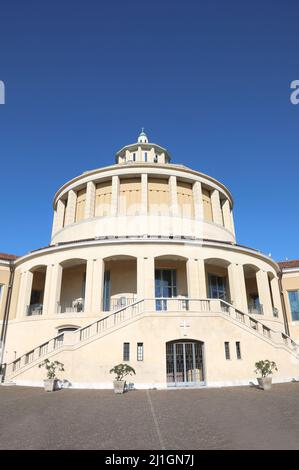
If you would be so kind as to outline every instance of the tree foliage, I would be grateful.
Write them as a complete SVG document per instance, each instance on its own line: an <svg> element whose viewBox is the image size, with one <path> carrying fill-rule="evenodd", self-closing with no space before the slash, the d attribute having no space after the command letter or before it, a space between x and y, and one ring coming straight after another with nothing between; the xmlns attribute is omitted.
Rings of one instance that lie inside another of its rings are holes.
<svg viewBox="0 0 299 470"><path fill-rule="evenodd" d="M269 376L267 375L273 374L273 371L278 371L278 369L275 362L273 361L265 360L261 360L255 363L256 370L255 368L255 371L256 374L261 374L261 375L263 378Z"/></svg>
<svg viewBox="0 0 299 470"><path fill-rule="evenodd" d="M120 381L124 379L125 376L136 374L135 369L130 366L126 364L119 364L115 366L110 370L110 373L114 373L116 377L116 380Z"/></svg>
<svg viewBox="0 0 299 470"><path fill-rule="evenodd" d="M52 361L52 363L49 359L45 359L42 363L40 363L38 367L41 368L41 367L45 367L47 371L47 378L50 379L56 379L56 371L64 371L64 364L58 361Z"/></svg>

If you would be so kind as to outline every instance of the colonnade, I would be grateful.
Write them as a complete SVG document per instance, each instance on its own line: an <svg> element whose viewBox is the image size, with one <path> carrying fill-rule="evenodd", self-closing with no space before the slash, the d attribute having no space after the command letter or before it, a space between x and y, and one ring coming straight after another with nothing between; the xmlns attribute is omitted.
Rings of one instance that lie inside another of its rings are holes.
<svg viewBox="0 0 299 470"><path fill-rule="evenodd" d="M58 199L54 213L52 236L62 228L75 223L76 217L77 190L72 189L62 198ZM217 189L210 189L210 195L213 223L217 224L224 227L235 235L234 221L230 202L228 198L223 198L223 194ZM85 186L86 190L84 214L84 219L92 219L95 215L96 189L96 182L90 181ZM194 216L196 220L204 220L203 207L203 197L202 190L204 185L199 181L193 181L192 185ZM177 185L178 180L177 176L171 175L168 180L169 184L170 201L169 214L174 217L179 216ZM116 217L119 213L120 176L114 175L111 180L111 196L110 215ZM141 200L140 215L144 215L148 214L148 177L152 175L145 174L135 175L134 178L140 177L141 191ZM79 190L83 189L81 185Z"/></svg>
<svg viewBox="0 0 299 470"><path fill-rule="evenodd" d="M103 298L105 263L105 258L93 258L82 261L86 263L85 298L84 309L85 314L97 314L103 310ZM273 317L273 309L277 309L280 316L282 311L280 292L277 277L273 274L269 275L269 272L257 268L256 277L259 299L265 316ZM60 301L62 284L63 262L46 266L42 313L44 316L58 314L58 306ZM207 259L192 258L184 259L186 266L187 294L189 299L205 299L209 297L207 282ZM127 257L136 260L136 271L137 299L150 298L155 298L155 256ZM227 276L230 294L230 300L234 307L244 312L248 311L247 292L243 264L227 263ZM26 307L30 305L34 268L21 272L20 284L17 311L17 317L21 318L26 315Z"/></svg>

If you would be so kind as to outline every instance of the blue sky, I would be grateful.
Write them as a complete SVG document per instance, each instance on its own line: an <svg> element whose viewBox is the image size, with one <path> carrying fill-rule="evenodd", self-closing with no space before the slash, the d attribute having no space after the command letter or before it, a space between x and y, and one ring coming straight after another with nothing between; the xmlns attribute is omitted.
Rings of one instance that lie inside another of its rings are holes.
<svg viewBox="0 0 299 470"><path fill-rule="evenodd" d="M299 48L298 20L299 6L297 1L169 1L94 1L11 1L1 3L0 22L0 78L6 85L6 105L0 105L1 212L0 252L22 254L49 243L52 219L52 200L55 192L64 182L84 171L113 163L116 150L135 140L143 125L151 140L169 149L174 162L184 164L217 178L229 187L235 199L235 219L238 242L261 250L277 259L299 258L298 228L299 208L298 185L298 139L299 107L290 103L290 82L299 78L298 56Z"/></svg>

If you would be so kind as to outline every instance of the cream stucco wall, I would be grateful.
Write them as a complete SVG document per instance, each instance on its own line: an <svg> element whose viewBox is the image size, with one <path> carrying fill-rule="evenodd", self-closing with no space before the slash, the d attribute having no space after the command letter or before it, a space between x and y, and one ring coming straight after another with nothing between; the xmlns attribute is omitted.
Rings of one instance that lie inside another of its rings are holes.
<svg viewBox="0 0 299 470"><path fill-rule="evenodd" d="M129 323L125 327L111 331L99 338L93 338L78 346L72 347L65 346L64 350L55 352L53 359L61 361L65 364L65 372L60 374L60 378L68 379L74 386L80 387L85 386L89 387L112 388L112 377L109 373L110 368L114 365L123 361L123 342L130 342L130 359L129 364L135 368L137 375L127 380L134 383L136 387L166 387L166 342L177 339L198 340L204 342L204 377L206 384L213 386L247 384L255 379L254 368L255 361L269 357L277 363L279 371L274 376L275 381L298 379L298 358L282 346L274 347L266 338L262 338L255 335L248 335L244 329L221 316L197 315L184 315L177 313L161 313L145 315ZM41 384L45 373L34 364L22 372L14 374L14 380L21 384ZM139 362L136 357L137 347L137 342L143 342L144 348L144 360ZM230 342L231 352L231 360L225 360L224 347L224 341ZM182 319L186 320L189 325L188 333L185 337L181 325ZM237 359L235 347L236 340L241 344L241 359Z"/></svg>
<svg viewBox="0 0 299 470"><path fill-rule="evenodd" d="M54 201L54 215L52 237L52 244L75 240L114 235L127 236L150 234L165 236L169 234L218 240L235 241L232 207L233 203L230 193L222 184L207 176L180 165L140 163L128 165L117 165L105 168L97 172L89 172L73 180L58 191Z"/></svg>
<svg viewBox="0 0 299 470"><path fill-rule="evenodd" d="M279 281L280 269L273 260L254 250L236 244L232 195L222 183L209 176L181 165L169 164L170 156L166 149L148 142L143 132L138 142L123 148L116 155L117 165L86 172L63 185L55 194L53 206L54 212L52 236L49 247L32 252L16 260L8 329L4 355L9 377L20 384L40 384L44 374L37 366L44 351L41 345L46 344L48 357L65 363L65 377L76 386L111 387L109 371L112 366L123 361L123 342L129 342L131 349L130 363L137 371L135 382L138 387L166 387L166 342L184 339L200 341L204 346L204 381L209 385L248 383L254 378L254 361L267 358L276 361L278 366L277 380L299 379L298 348L286 334ZM155 269L176 269L177 296L159 304L155 298ZM209 274L225 277L229 303L209 299ZM34 289L42 291L42 311L28 316L28 306ZM257 291L263 308L263 315L248 314L249 294ZM287 289L299 288L299 278L298 274L283 277L285 301L288 306ZM110 271L110 311L104 311L104 294L108 295L105 280ZM80 328L75 333L68 333L55 340L59 329L66 326ZM9 270L0 266L0 284L8 285ZM144 344L144 361L137 361L136 352L139 341ZM224 342L230 342L231 360L225 360ZM80 298L84 299L84 309L76 310L73 302ZM299 326L290 323L291 333L299 339ZM236 357L236 342L240 342L242 359ZM126 305L121 310L117 301L124 296ZM4 289L0 303L0 315L3 315ZM30 364L26 362L32 349L34 360ZM53 349L58 340L62 349ZM93 338L83 336L92 330ZM21 363L20 371L12 369Z"/></svg>
<svg viewBox="0 0 299 470"><path fill-rule="evenodd" d="M10 270L9 265L2 263L2 265L0 260L0 284L1 288L0 299L0 320L2 320L4 316L5 307L7 295L9 281L10 275Z"/></svg>

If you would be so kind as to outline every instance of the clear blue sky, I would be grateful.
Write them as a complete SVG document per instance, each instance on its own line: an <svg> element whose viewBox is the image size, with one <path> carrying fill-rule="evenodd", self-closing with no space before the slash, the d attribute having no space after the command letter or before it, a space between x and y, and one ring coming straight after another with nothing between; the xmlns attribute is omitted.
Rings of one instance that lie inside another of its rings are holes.
<svg viewBox="0 0 299 470"><path fill-rule="evenodd" d="M261 250L277 259L299 258L298 227L299 210L298 181L299 172L298 147L299 106L290 104L290 82L299 78L299 4L295 1L211 1L194 0L108 1L85 0L19 1L11 0L0 5L0 79L6 84L6 104L0 106L1 209L0 252L21 254L48 244L51 230L53 194L64 182L86 170L113 163L115 151L134 140L143 125L151 140L168 148L175 162L191 166L220 180L230 188L235 200L235 218L238 242Z"/></svg>

